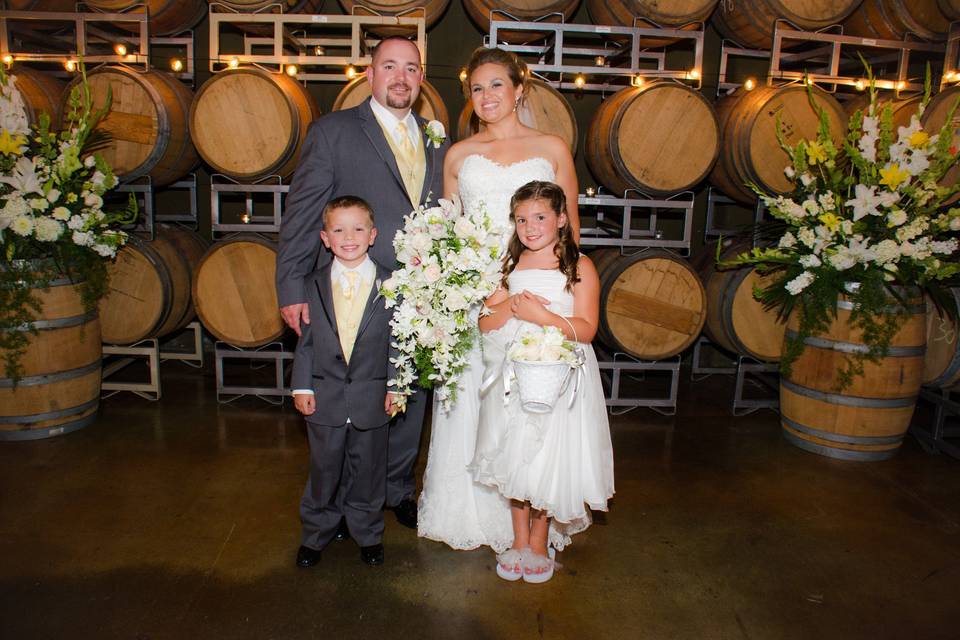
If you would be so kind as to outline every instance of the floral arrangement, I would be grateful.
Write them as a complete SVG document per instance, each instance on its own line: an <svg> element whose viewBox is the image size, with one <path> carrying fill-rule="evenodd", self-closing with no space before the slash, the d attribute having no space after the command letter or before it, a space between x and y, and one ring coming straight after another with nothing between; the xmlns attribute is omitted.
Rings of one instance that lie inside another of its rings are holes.
<svg viewBox="0 0 960 640"><path fill-rule="evenodd" d="M437 120L432 120L424 125L424 131L429 141L433 144L434 148L439 148L446 139L446 133L443 124Z"/></svg>
<svg viewBox="0 0 960 640"><path fill-rule="evenodd" d="M478 333L477 316L480 303L496 289L500 280L499 261L505 229L495 228L483 205L475 214L464 214L459 201L441 199L435 207L422 206L404 218L404 228L397 232L394 243L398 261L401 265L383 285L382 290L387 306L397 308L391 323L393 342L400 354L392 360L396 367L396 378L388 382L402 398L409 396L415 381L422 387L433 389L447 409L456 397L457 380L467 363L467 357Z"/></svg>
<svg viewBox="0 0 960 640"><path fill-rule="evenodd" d="M110 96L103 108L95 111L85 77L71 92L63 132L52 131L49 115L42 114L37 124L29 127L22 97L14 82L15 78L0 68L0 253L0 349L3 353L6 376L17 380L21 371L20 360L29 344L31 331L24 330L42 309L34 291L46 287L53 278L67 276L79 283L84 306L90 311L105 292L107 275L104 260L113 258L127 236L118 226L132 222L136 214L135 200L120 212L109 213L104 210L103 194L118 183L110 168L99 154L90 153L105 140L94 128L110 109Z"/></svg>
<svg viewBox="0 0 960 640"><path fill-rule="evenodd" d="M566 338L565 334L558 328L553 326L548 326L542 328L532 329L525 332L516 340L512 344L508 350L507 356L510 360L528 362L565 362L575 367L580 361L576 352L576 344Z"/></svg>
<svg viewBox="0 0 960 640"><path fill-rule="evenodd" d="M769 308L777 308L782 318L797 312L799 330L787 340L780 368L787 375L809 336L826 331L836 314L837 301L843 296L853 304L849 322L862 331L867 352L848 354L838 376L839 390L849 386L855 376L862 375L865 360L877 362L888 353L890 343L905 319L903 286L923 289L934 296L958 274L956 231L960 230L960 207L943 208L960 189L960 184L938 185L948 169L958 161L958 150L953 146L953 109L940 131L924 131L919 120L930 98L929 72L925 95L907 127L894 128L891 105L879 102L870 68L870 103L865 110L852 114L845 139L839 149L832 140L826 115L810 100L821 116L817 137L790 147L780 136L780 143L793 162L785 171L796 187L791 196L769 196L751 184L775 219L763 235L777 244L743 254L729 264L748 264L779 275L769 286L754 293ZM886 313L893 305L900 313Z"/></svg>

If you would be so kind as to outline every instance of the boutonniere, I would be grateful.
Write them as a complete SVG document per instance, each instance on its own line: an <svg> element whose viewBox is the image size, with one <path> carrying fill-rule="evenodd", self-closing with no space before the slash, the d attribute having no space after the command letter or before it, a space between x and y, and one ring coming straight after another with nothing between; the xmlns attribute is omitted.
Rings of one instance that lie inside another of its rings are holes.
<svg viewBox="0 0 960 640"><path fill-rule="evenodd" d="M439 148L446 139L446 135L444 127L442 123L436 120L432 120L424 125L424 131L429 141L433 144L434 148Z"/></svg>
<svg viewBox="0 0 960 640"><path fill-rule="evenodd" d="M376 278L374 285L374 290L376 293L375 297L373 301L374 303L378 300L384 295L382 286L382 282L380 278Z"/></svg>

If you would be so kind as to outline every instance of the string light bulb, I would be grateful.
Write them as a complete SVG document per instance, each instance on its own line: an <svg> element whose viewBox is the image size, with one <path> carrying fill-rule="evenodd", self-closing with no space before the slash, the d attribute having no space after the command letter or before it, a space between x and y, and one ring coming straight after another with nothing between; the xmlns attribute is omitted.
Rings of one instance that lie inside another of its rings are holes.
<svg viewBox="0 0 960 640"><path fill-rule="evenodd" d="M127 48L123 43L118 43L114 46L114 50L117 55L122 57L127 55Z"/></svg>
<svg viewBox="0 0 960 640"><path fill-rule="evenodd" d="M345 74L348 79L352 80L357 76L357 72L356 68L352 65L348 65L345 70Z"/></svg>
<svg viewBox="0 0 960 640"><path fill-rule="evenodd" d="M290 64L285 67L285 72L288 76L292 77L296 77L298 73L298 66L294 64Z"/></svg>
<svg viewBox="0 0 960 640"><path fill-rule="evenodd" d="M902 91L906 88L907 84L906 82L901 80L896 85L896 90L898 91Z"/></svg>
<svg viewBox="0 0 960 640"><path fill-rule="evenodd" d="M242 214L240 219L243 224L248 224L250 223L252 219L249 213L246 213Z"/></svg>
<svg viewBox="0 0 960 640"><path fill-rule="evenodd" d="M594 60L595 66L600 67L604 67L606 64L606 58L601 55L597 55Z"/></svg>
<svg viewBox="0 0 960 640"><path fill-rule="evenodd" d="M858 91L864 91L866 86L864 80L862 79L858 79L854 84L854 88Z"/></svg>
<svg viewBox="0 0 960 640"><path fill-rule="evenodd" d="M585 194L589 197L594 197L596 193L596 189L593 187L587 187L585 190Z"/></svg>
<svg viewBox="0 0 960 640"><path fill-rule="evenodd" d="M183 62L177 58L173 58L170 63L171 70L177 73L181 72L184 67Z"/></svg>
<svg viewBox="0 0 960 640"><path fill-rule="evenodd" d="M76 61L72 60L67 60L64 64L65 70L71 73L76 72L77 65Z"/></svg>
<svg viewBox="0 0 960 640"><path fill-rule="evenodd" d="M239 59L235 56L230 59L228 63L228 67L232 69L235 69L239 67Z"/></svg>
<svg viewBox="0 0 960 640"><path fill-rule="evenodd" d="M324 47L320 46L316 46L314 50L315 57L316 56L323 56L325 55L325 51Z"/></svg>
<svg viewBox="0 0 960 640"><path fill-rule="evenodd" d="M693 80L698 80L700 77L700 69L694 68L689 70L687 74L687 78Z"/></svg>
<svg viewBox="0 0 960 640"><path fill-rule="evenodd" d="M637 75L633 77L632 82L633 86L638 88L643 86L645 81L643 77L639 75Z"/></svg>
<svg viewBox="0 0 960 640"><path fill-rule="evenodd" d="M755 78L749 77L744 82L743 86L746 91L751 91L756 88L757 82Z"/></svg>
<svg viewBox="0 0 960 640"><path fill-rule="evenodd" d="M2 60L3 64L7 66L8 68L13 65L14 59L14 58L10 53L3 55Z"/></svg>
<svg viewBox="0 0 960 640"><path fill-rule="evenodd" d="M578 74L575 78L574 83L577 88L581 88L585 85L586 81L583 75L582 74Z"/></svg>

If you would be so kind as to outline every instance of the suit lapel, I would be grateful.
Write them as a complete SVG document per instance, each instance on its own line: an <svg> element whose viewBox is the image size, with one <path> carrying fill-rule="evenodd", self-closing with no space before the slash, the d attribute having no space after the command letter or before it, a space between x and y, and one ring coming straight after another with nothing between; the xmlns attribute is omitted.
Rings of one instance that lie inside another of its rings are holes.
<svg viewBox="0 0 960 640"><path fill-rule="evenodd" d="M331 275L332 261L320 268L316 283L322 307L325 315L335 335L339 336L332 293Z"/></svg>
<svg viewBox="0 0 960 640"><path fill-rule="evenodd" d="M369 98L359 106L358 112L361 122L362 129L381 158L390 170L403 194L406 191L396 159L385 137L383 129L373 112L368 102L373 98Z"/></svg>
<svg viewBox="0 0 960 640"><path fill-rule="evenodd" d="M441 194L431 194L431 185L434 183L435 173L438 169L436 158L436 154L437 150L427 136L425 127L426 121L419 116L415 114L415 118L420 129L421 140L424 146L425 166L424 180L418 204L424 203L430 198L435 201L443 195Z"/></svg>
<svg viewBox="0 0 960 640"><path fill-rule="evenodd" d="M379 290L381 283L391 276L390 272L382 268L379 264L375 263L376 267L376 278L367 299L363 314L357 334L358 339L363 332L371 320L376 309L376 304L382 297Z"/></svg>

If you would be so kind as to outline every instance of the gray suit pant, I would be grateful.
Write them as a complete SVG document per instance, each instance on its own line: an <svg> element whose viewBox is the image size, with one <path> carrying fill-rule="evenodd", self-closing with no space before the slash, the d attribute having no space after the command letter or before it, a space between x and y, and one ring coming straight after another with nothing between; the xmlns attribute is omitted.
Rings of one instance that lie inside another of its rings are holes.
<svg viewBox="0 0 960 640"><path fill-rule="evenodd" d="M431 396L424 390L417 388L416 392L409 397L406 411L398 416L390 423L387 468L386 506L395 508L402 500L415 498L415 481L414 470L418 455L426 406Z"/></svg>
<svg viewBox="0 0 960 640"><path fill-rule="evenodd" d="M383 510L385 498L388 429L387 425L367 430L359 430L350 424L334 427L308 423L307 428L310 450L310 471L301 502L300 512L303 532L301 545L318 550L323 549L332 539L336 533L341 517L345 518L351 537L361 546L369 546L381 543L384 526Z"/></svg>

